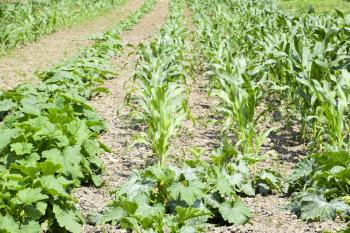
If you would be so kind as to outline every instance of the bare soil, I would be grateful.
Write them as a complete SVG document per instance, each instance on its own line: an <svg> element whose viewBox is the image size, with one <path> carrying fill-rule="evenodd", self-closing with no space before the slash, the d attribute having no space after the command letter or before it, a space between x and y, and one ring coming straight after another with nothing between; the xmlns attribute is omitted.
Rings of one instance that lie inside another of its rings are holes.
<svg viewBox="0 0 350 233"><path fill-rule="evenodd" d="M58 63L63 60L75 55L81 47L88 46L92 41L88 39L93 35L102 33L115 25L119 21L127 17L130 13L138 8L142 4L143 0L128 0L124 5L92 20L71 27L67 29L60 30L44 37L35 42L29 44L16 49L7 56L0 58L0 90L6 90L14 87L21 83L28 82L33 83L38 81L35 77L35 72L45 69Z"/></svg>

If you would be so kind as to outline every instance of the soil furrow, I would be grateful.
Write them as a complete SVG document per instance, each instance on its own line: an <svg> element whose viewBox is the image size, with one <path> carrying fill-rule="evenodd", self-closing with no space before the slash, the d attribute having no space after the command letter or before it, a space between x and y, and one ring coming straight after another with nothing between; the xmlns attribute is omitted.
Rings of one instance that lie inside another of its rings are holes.
<svg viewBox="0 0 350 233"><path fill-rule="evenodd" d="M79 200L79 206L84 215L92 211L101 211L106 201L111 199L109 192L113 188L123 183L129 176L133 170L144 166L144 156L149 152L144 148L128 148L128 144L134 134L138 132L137 127L133 126L128 115L129 111L124 105L124 101L127 91L124 84L133 76L138 57L135 53L137 45L142 42L145 42L154 37L164 23L169 11L169 4L168 0L159 0L152 12L144 16L140 21L132 30L122 33L121 38L122 43L126 46L121 56L113 58L114 63L118 74L116 78L105 82L105 86L111 91L106 95L98 97L91 101L91 104L105 120L108 126L108 131L101 137L101 141L107 145L112 149L112 153L105 153L101 158L105 166L105 174L102 176L106 186L97 189L92 187L83 187L76 190L75 195ZM99 229L85 224L83 232L99 232ZM120 232L120 230L110 228L107 232Z"/></svg>
<svg viewBox="0 0 350 233"><path fill-rule="evenodd" d="M218 127L210 123L211 121L215 119L215 109L213 108L217 103L216 99L208 96L207 85L208 80L205 78L204 63L203 59L196 49L194 39L195 28L192 22L191 12L186 8L185 14L186 18L185 24L189 32L189 37L186 42L188 49L188 56L189 61L193 62L194 73L192 78L188 73L187 84L190 90L188 98L188 105L193 119L187 119L184 123L178 137L175 137L172 144L173 146L173 151L171 154L180 158L184 155L189 157L191 148L199 148L206 151L205 154L207 154L215 148L219 147L220 143L217 135L219 130Z"/></svg>
<svg viewBox="0 0 350 233"><path fill-rule="evenodd" d="M98 17L91 21L76 25L68 29L64 29L46 36L37 41L16 49L10 55L0 58L0 90L5 90L10 89L24 82L34 83L38 81L35 77L35 72L45 69L58 63L63 60L75 55L82 46L87 46L91 44L91 36L102 33L117 24L121 20L125 19L130 13L138 8L143 2L143 0L128 0L125 4L118 8L113 10L107 14Z"/></svg>

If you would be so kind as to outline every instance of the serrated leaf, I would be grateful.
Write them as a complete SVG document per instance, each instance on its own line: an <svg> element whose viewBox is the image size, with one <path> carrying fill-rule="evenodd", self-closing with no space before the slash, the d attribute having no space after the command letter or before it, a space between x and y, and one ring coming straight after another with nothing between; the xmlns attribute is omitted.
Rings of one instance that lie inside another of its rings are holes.
<svg viewBox="0 0 350 233"><path fill-rule="evenodd" d="M289 178L290 182L294 182L304 177L306 177L310 175L313 171L313 168L314 160L310 159L305 159L301 161L300 161L297 166L293 171L293 172Z"/></svg>
<svg viewBox="0 0 350 233"><path fill-rule="evenodd" d="M13 108L16 104L11 100L10 99L6 99L1 101L0 102L0 112L4 112L9 110Z"/></svg>
<svg viewBox="0 0 350 233"><path fill-rule="evenodd" d="M146 177L150 177L154 178L159 182L165 184L163 185L167 185L169 184L174 180L175 176L175 172L172 170L168 168L162 168L157 166L153 166L148 168L144 174Z"/></svg>
<svg viewBox="0 0 350 233"><path fill-rule="evenodd" d="M205 185L201 182L197 180L193 180L195 181L180 182L175 183L171 185L168 189L172 196L175 200L179 198L182 200L184 200L187 204L191 206L194 202L196 199L200 198L203 194L202 190L205 188ZM184 183L188 183L188 185L184 185Z"/></svg>
<svg viewBox="0 0 350 233"><path fill-rule="evenodd" d="M54 205L53 207L53 211L55 215L57 221L60 226L73 233L80 233L81 231L81 220L75 211L67 209L63 209L59 206L58 205Z"/></svg>
<svg viewBox="0 0 350 233"><path fill-rule="evenodd" d="M32 115L39 116L41 115L41 109L37 103L34 98L25 98L21 100L22 108L21 106L20 111L22 111L24 113Z"/></svg>
<svg viewBox="0 0 350 233"><path fill-rule="evenodd" d="M42 190L39 188L31 189L33 188L26 188L28 189L20 190L17 194L17 198L18 196L19 200L26 204L29 204L49 198L48 197L48 196L41 193Z"/></svg>
<svg viewBox="0 0 350 233"><path fill-rule="evenodd" d="M346 209L348 211L350 210L349 206L342 201L336 200L332 200L331 202L327 202L325 198L322 196L314 194L311 194L306 196L302 199L301 206L301 216L304 220L308 221L312 220L313 221L317 220L318 221L323 221L329 219L335 219L337 214L337 211L342 211L343 213Z"/></svg>
<svg viewBox="0 0 350 233"><path fill-rule="evenodd" d="M36 205L36 207L40 212L43 216L44 215L46 211L47 207L47 203L43 202L38 202Z"/></svg>
<svg viewBox="0 0 350 233"><path fill-rule="evenodd" d="M12 138L16 136L17 132L17 130L15 129L0 129L0 151L4 149L11 141Z"/></svg>
<svg viewBox="0 0 350 233"><path fill-rule="evenodd" d="M219 211L224 220L225 220L232 224L244 224L248 222L251 217L251 214L249 210L244 203L238 200L235 203L227 202L222 203L219 208Z"/></svg>
<svg viewBox="0 0 350 233"><path fill-rule="evenodd" d="M249 196L255 196L255 191L251 182L246 182L248 183L244 183L240 186L240 190L245 194Z"/></svg>
<svg viewBox="0 0 350 233"><path fill-rule="evenodd" d="M135 212L135 215L137 215L144 218L145 217L152 217L156 215L158 215L164 212L165 212L165 208L160 204L158 204L158 203L152 206L147 203L148 199L147 195L140 195L136 198L136 202L138 206L138 207Z"/></svg>
<svg viewBox="0 0 350 233"><path fill-rule="evenodd" d="M34 146L30 143L14 143L10 145L11 149L11 151L13 151L18 155L30 154L33 147Z"/></svg>
<svg viewBox="0 0 350 233"><path fill-rule="evenodd" d="M208 217L212 214L210 212L202 210L197 208L187 207L188 208L177 206L176 209L175 208L177 214L178 220L180 223L184 223L188 220L194 218L205 216L209 216Z"/></svg>
<svg viewBox="0 0 350 233"><path fill-rule="evenodd" d="M69 194L66 191L63 186L55 176L50 175L48 176L44 176L40 178L41 183L42 185L48 192L49 193L55 196L62 196L70 199L71 198Z"/></svg>
<svg viewBox="0 0 350 233"><path fill-rule="evenodd" d="M127 212L120 207L108 207L110 208L106 208L104 212L103 211L102 222L104 222L119 221L119 220L127 215Z"/></svg>
<svg viewBox="0 0 350 233"><path fill-rule="evenodd" d="M19 232L19 224L14 220L12 216L8 215L2 216L1 214L0 216L0 228L1 232L8 233L15 233Z"/></svg>
<svg viewBox="0 0 350 233"><path fill-rule="evenodd" d="M61 168L63 165L62 158L62 154L60 150L55 148L56 149L47 150L42 152L42 156L55 165L59 165Z"/></svg>
<svg viewBox="0 0 350 233"><path fill-rule="evenodd" d="M70 174L75 178L82 178L83 176L83 174L81 170L80 162L82 158L82 157L79 151L79 148L73 147L68 147L64 149L62 153L63 163L63 172L66 174Z"/></svg>
<svg viewBox="0 0 350 233"><path fill-rule="evenodd" d="M28 223L24 224L21 225L20 230L21 233L36 233L41 232L41 224L40 226L39 222L35 221L29 221Z"/></svg>
<svg viewBox="0 0 350 233"><path fill-rule="evenodd" d="M66 147L61 153L61 151L57 149L53 149L45 151L42 154L44 158L56 165L59 165L63 174L72 176L75 178L79 178L83 177L80 164L81 159L81 155L78 148L70 147Z"/></svg>
<svg viewBox="0 0 350 233"><path fill-rule="evenodd" d="M39 220L42 215L43 215L42 212L33 205L26 205L23 210L24 210L25 213L27 217L29 217L31 219L35 220Z"/></svg>
<svg viewBox="0 0 350 233"><path fill-rule="evenodd" d="M216 185L218 190L223 196L231 194L231 193L235 191L232 188L232 186L230 182L224 174L221 174L221 171L217 171L219 172L217 177L217 181Z"/></svg>
<svg viewBox="0 0 350 233"><path fill-rule="evenodd" d="M88 139L89 137L90 132L86 124L86 121L84 120L77 120L70 122L67 126L68 131L69 131L76 143L76 144L81 145L84 141Z"/></svg>
<svg viewBox="0 0 350 233"><path fill-rule="evenodd" d="M130 214L134 214L138 207L138 204L133 200L131 200L121 196L116 202L117 206L122 208Z"/></svg>

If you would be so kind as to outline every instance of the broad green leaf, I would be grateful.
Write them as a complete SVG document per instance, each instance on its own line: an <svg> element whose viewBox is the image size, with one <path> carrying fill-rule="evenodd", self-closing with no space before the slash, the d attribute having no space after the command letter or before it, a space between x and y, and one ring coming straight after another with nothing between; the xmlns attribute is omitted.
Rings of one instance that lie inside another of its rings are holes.
<svg viewBox="0 0 350 233"><path fill-rule="evenodd" d="M39 222L33 221L29 221L28 223L24 224L21 225L20 230L21 233L36 233L41 232L41 224L40 226Z"/></svg>
<svg viewBox="0 0 350 233"><path fill-rule="evenodd" d="M220 205L219 210L219 211L223 218L225 220L232 224L244 224L249 221L250 217L251 219L251 214L249 210L244 203L240 201L237 201L233 203L229 202L225 202Z"/></svg>
<svg viewBox="0 0 350 233"><path fill-rule="evenodd" d="M14 220L12 216L8 215L2 216L1 214L0 216L0 228L1 232L8 233L15 233L19 232L19 224Z"/></svg>
<svg viewBox="0 0 350 233"><path fill-rule="evenodd" d="M119 220L127 215L127 212L121 208L119 207L111 207L113 208L108 208L104 211L103 215L102 222L104 222L119 221Z"/></svg>
<svg viewBox="0 0 350 233"><path fill-rule="evenodd" d="M179 223L184 223L188 220L194 218L205 216L209 217L211 214L210 212L206 211L196 208L188 207L186 208L178 206L175 210L176 210L177 215Z"/></svg>
<svg viewBox="0 0 350 233"><path fill-rule="evenodd" d="M51 175L47 176L44 176L40 178L41 183L42 185L47 191L49 193L52 195L56 196L62 196L67 198L71 198L69 194L66 191L63 186L58 180L57 178Z"/></svg>
<svg viewBox="0 0 350 233"><path fill-rule="evenodd" d="M22 190L17 193L19 200L26 204L30 204L35 202L43 200L48 198L48 196L41 193L42 190L39 188L31 189L33 188L28 188L23 190Z"/></svg>
<svg viewBox="0 0 350 233"><path fill-rule="evenodd" d="M56 205L53 206L53 211L55 215L57 221L60 226L73 233L80 233L81 231L81 222L82 222L80 218L77 214L75 210L66 209L62 209L60 206Z"/></svg>
<svg viewBox="0 0 350 233"><path fill-rule="evenodd" d="M179 198L180 200L184 200L189 206L193 205L194 201L199 198L201 198L203 194L203 190L206 186L201 182L197 180L191 181L186 181L185 179L185 181L172 184L168 189L172 196L175 200Z"/></svg>
<svg viewBox="0 0 350 233"><path fill-rule="evenodd" d="M72 137L76 142L76 144L80 145L86 140L89 138L90 132L87 126L86 125L86 121L84 120L75 120L68 124L67 127L68 130L72 136Z"/></svg>
<svg viewBox="0 0 350 233"><path fill-rule="evenodd" d="M0 101L0 112L3 112L8 111L13 108L16 104L13 101L9 99L5 99L5 100Z"/></svg>
<svg viewBox="0 0 350 233"><path fill-rule="evenodd" d="M12 141L10 140L16 136L18 131L15 129L0 129L0 151L4 149L4 148Z"/></svg>
<svg viewBox="0 0 350 233"><path fill-rule="evenodd" d="M63 165L62 167L65 174L70 174L75 178L82 178L83 176L81 169L80 162L82 158L81 159L81 155L79 151L79 148L75 147L68 147L64 149L62 153L63 159Z"/></svg>
<svg viewBox="0 0 350 233"><path fill-rule="evenodd" d="M323 196L310 194L311 195L308 195L302 199L301 214L301 218L308 221L310 220L315 221L323 221L329 219L335 219L338 211L341 212L345 212L350 211L350 207L342 201L336 200L329 202L326 201Z"/></svg>
<svg viewBox="0 0 350 233"><path fill-rule="evenodd" d="M14 143L10 145L11 149L11 151L13 151L18 155L30 154L32 150L33 146L31 143Z"/></svg>
<svg viewBox="0 0 350 233"><path fill-rule="evenodd" d="M235 191L232 188L232 186L229 180L227 179L229 178L225 173L224 171L217 169L217 181L216 185L218 190L223 196L231 194L231 193Z"/></svg>
<svg viewBox="0 0 350 233"><path fill-rule="evenodd" d="M24 210L25 215L29 218L35 220L39 220L43 215L43 213L33 205L26 205L23 210Z"/></svg>
<svg viewBox="0 0 350 233"><path fill-rule="evenodd" d="M52 150L47 150L42 152L42 156L55 165L63 166L62 158L62 154L60 150L58 149L50 149Z"/></svg>

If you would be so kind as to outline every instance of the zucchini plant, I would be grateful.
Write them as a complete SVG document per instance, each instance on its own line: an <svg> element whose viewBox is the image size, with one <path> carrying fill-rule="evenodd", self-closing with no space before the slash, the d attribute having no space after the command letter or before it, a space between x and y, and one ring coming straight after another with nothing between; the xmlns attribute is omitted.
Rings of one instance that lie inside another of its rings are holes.
<svg viewBox="0 0 350 233"><path fill-rule="evenodd" d="M12 90L0 92L0 228L0 232L31 232L35 233L44 231L59 232L80 232L83 219L75 204L77 200L72 195L73 189L83 185L92 185L99 187L102 183L100 177L103 167L98 157L102 153L109 150L103 143L99 142L98 137L106 128L104 121L88 103L88 99L93 97L94 93L105 90L98 87L106 80L114 76L110 64L106 61L112 56L121 52L122 47L119 38L119 34L133 25L146 13L152 9L156 1L148 0L135 12L119 24L114 29L116 33L108 32L100 38L90 47L83 50L79 56L40 74L43 83L36 86L25 84L19 86Z"/></svg>

